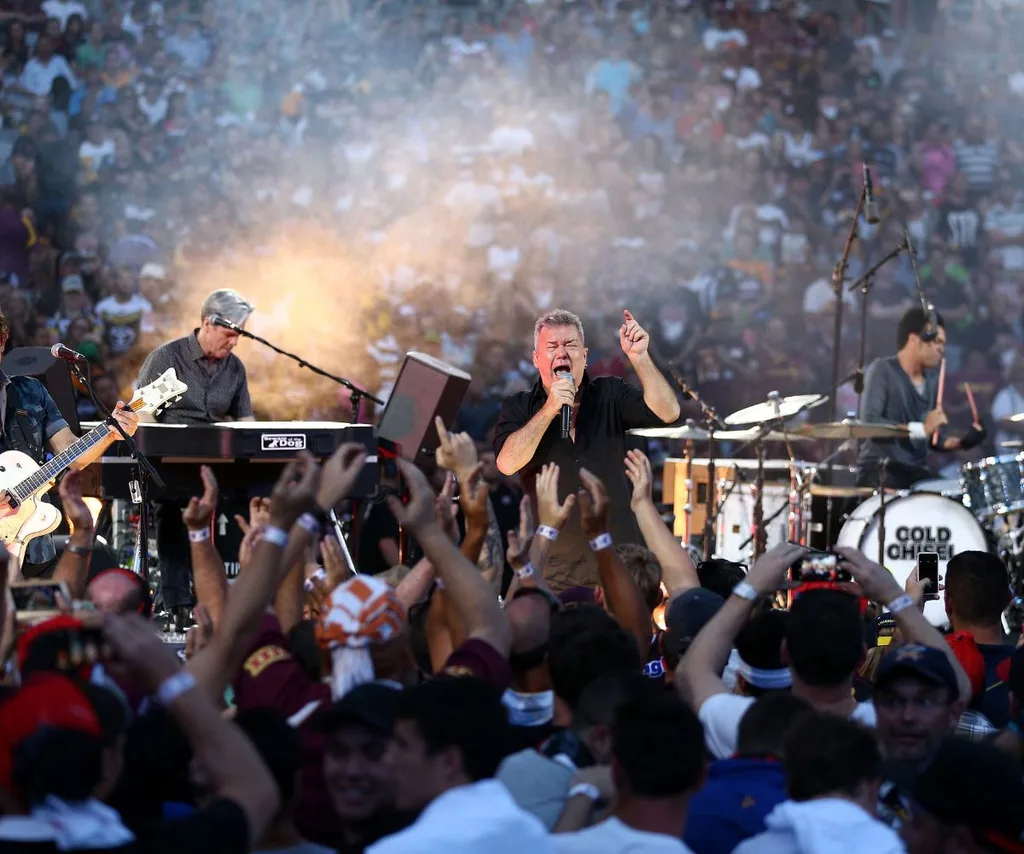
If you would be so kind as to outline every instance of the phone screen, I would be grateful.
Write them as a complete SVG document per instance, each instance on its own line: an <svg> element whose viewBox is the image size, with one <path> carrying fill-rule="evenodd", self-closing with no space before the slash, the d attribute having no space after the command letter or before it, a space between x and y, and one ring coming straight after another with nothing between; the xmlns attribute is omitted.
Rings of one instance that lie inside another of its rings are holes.
<svg viewBox="0 0 1024 854"><path fill-rule="evenodd" d="M61 606L60 597L66 606L70 601L67 587L63 582L41 581L21 581L12 583L10 587L16 611L21 612L57 612Z"/></svg>
<svg viewBox="0 0 1024 854"><path fill-rule="evenodd" d="M925 592L924 600L935 600L939 598L938 589L939 582L938 561L938 552L920 552L917 559L918 577L921 580L928 579L930 583Z"/></svg>

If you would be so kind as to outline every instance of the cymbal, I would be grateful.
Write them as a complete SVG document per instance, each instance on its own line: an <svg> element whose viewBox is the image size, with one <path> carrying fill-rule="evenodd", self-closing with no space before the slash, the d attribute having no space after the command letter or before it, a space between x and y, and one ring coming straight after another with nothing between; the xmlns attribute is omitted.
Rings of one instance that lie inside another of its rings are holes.
<svg viewBox="0 0 1024 854"><path fill-rule="evenodd" d="M1014 439L1016 440L1010 440L1000 443L1002 447L1010 449L1019 449L1024 448L1024 440Z"/></svg>
<svg viewBox="0 0 1024 854"><path fill-rule="evenodd" d="M707 442L711 436L708 431L690 424L685 424L667 427L643 428L626 431L631 435L648 438L681 440Z"/></svg>
<svg viewBox="0 0 1024 854"><path fill-rule="evenodd" d="M876 488L872 487L840 486L836 486L820 484L811 484L810 491L812 496L817 496L839 498L869 497L876 492Z"/></svg>
<svg viewBox="0 0 1024 854"><path fill-rule="evenodd" d="M780 419L790 418L802 412L825 403L828 399L828 395L795 395L768 401L750 406L733 413L723 420L726 425L734 426L762 424Z"/></svg>
<svg viewBox="0 0 1024 854"><path fill-rule="evenodd" d="M711 436L717 441L751 441L758 437L760 431L757 427L740 430L725 430L715 431ZM772 430L760 437L763 442L779 442L792 441L799 442L810 441L807 437L793 433L782 432Z"/></svg>
<svg viewBox="0 0 1024 854"><path fill-rule="evenodd" d="M846 419L840 422L832 422L816 424L808 424L795 428L795 432L808 437L829 440L903 438L909 436L909 429L905 426L862 422L854 419Z"/></svg>

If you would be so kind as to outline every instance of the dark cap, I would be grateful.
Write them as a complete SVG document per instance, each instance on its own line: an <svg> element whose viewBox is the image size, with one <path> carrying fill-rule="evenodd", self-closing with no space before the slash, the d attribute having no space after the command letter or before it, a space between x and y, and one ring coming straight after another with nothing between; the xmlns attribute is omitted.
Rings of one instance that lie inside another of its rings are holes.
<svg viewBox="0 0 1024 854"><path fill-rule="evenodd" d="M711 590L701 587L689 589L672 600L665 614L665 623L667 631L673 635L681 645L681 649L685 649L702 628L718 611L724 603L723 597Z"/></svg>
<svg viewBox="0 0 1024 854"><path fill-rule="evenodd" d="M919 773L911 789L911 796L921 809L945 825L964 825L987 842L986 850L1020 851L1019 837L1024 829L1024 788L1019 765L1011 756L989 744L974 742L960 738L947 738L939 747L931 760Z"/></svg>
<svg viewBox="0 0 1024 854"><path fill-rule="evenodd" d="M393 684L382 682L369 682L357 686L331 705L319 718L317 722L321 730L327 733L333 732L347 724L361 725L385 735L389 735L393 732L398 700L402 693L401 689Z"/></svg>
<svg viewBox="0 0 1024 854"><path fill-rule="evenodd" d="M947 687L955 696L959 688L956 674L946 655L943 651L918 644L906 644L884 655L876 672L875 685L879 686L890 677L902 673L911 673L933 684Z"/></svg>

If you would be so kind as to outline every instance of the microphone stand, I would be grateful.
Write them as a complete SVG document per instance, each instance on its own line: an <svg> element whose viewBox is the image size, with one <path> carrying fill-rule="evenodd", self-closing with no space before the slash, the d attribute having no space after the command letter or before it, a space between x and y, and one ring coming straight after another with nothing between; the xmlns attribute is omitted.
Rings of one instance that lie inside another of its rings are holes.
<svg viewBox="0 0 1024 854"><path fill-rule="evenodd" d="M300 367L305 368L318 375L331 380L349 390L351 394L352 408L352 424L357 421L361 399L365 398L383 407L384 401L357 386L350 381L340 376L328 372L314 364L293 353L280 348L267 340L244 329L235 324L225 320L224 327L236 332L241 336L255 341L284 356L296 362Z"/></svg>
<svg viewBox="0 0 1024 854"><path fill-rule="evenodd" d="M837 421L836 410L837 404L835 392L839 385L842 331L843 325L843 284L854 240L858 238L858 222L865 200L866 191L862 185L845 245L841 257L832 273L832 284L835 301L833 333L832 374L832 393L830 401L829 421Z"/></svg>
<svg viewBox="0 0 1024 854"><path fill-rule="evenodd" d="M715 446L714 431L724 428L722 423L714 409L701 398L697 392L686 383L675 367L669 366L668 370L684 395L697 403L703 415L703 422L708 433L708 477L705 500L705 519L703 537L703 552L705 560L711 560L715 551L715 523L717 514L715 510L715 482L717 471L715 456Z"/></svg>
<svg viewBox="0 0 1024 854"><path fill-rule="evenodd" d="M148 564L149 550L148 531L149 519L147 494L148 490L148 480L151 480L159 492L165 488L165 483L146 455L141 452L133 437L129 435L95 393L87 376L80 368L76 362L72 361L68 364L81 385L85 387L94 405L103 416L106 423L114 427L129 450L129 455L136 463L136 478L130 485L131 500L139 507L139 521L136 539L135 560L134 572L142 577L145 583L149 582Z"/></svg>

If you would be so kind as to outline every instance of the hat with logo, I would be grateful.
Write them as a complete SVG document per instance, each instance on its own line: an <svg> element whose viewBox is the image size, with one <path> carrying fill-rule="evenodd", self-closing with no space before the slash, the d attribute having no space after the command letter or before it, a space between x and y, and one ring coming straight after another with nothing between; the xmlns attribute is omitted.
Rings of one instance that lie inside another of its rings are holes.
<svg viewBox="0 0 1024 854"><path fill-rule="evenodd" d="M956 674L944 651L918 644L906 644L895 649L884 655L876 673L875 684L879 687L888 679L900 674L913 674L935 685L948 687L955 695L958 691L958 682Z"/></svg>

